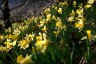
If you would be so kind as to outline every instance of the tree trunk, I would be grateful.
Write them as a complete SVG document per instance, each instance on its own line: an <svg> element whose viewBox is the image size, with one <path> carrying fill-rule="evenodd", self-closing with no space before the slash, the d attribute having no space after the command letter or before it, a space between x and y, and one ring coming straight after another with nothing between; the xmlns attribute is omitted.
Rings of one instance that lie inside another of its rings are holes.
<svg viewBox="0 0 96 64"><path fill-rule="evenodd" d="M11 23L9 18L10 16L10 12L8 4L8 0L2 0L2 6L3 4L2 8L3 14L3 19L5 23L5 28L11 27Z"/></svg>

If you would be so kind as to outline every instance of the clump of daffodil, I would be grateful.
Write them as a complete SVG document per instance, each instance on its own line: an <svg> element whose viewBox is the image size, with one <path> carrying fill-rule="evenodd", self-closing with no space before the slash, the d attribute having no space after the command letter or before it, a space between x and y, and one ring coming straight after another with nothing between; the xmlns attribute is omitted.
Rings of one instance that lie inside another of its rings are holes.
<svg viewBox="0 0 96 64"><path fill-rule="evenodd" d="M91 30L87 30L86 32L87 34L88 40L91 41L92 39L92 37Z"/></svg>
<svg viewBox="0 0 96 64"><path fill-rule="evenodd" d="M19 55L16 60L17 60L17 63L20 64L32 64L33 61L31 59L32 55L28 55L30 56L26 55L25 59L22 55Z"/></svg>
<svg viewBox="0 0 96 64"><path fill-rule="evenodd" d="M62 8L59 8L58 11L58 13L62 14Z"/></svg>
<svg viewBox="0 0 96 64"><path fill-rule="evenodd" d="M70 12L70 17L68 19L69 22L75 22L73 25L77 28L81 30L84 26L84 23L85 19L83 15L84 15L84 9L82 5L83 4L79 5L79 7L80 8L76 9L76 13L73 9L71 13Z"/></svg>
<svg viewBox="0 0 96 64"><path fill-rule="evenodd" d="M49 43L49 40L46 39L46 34L44 33L42 34L39 35L41 36L37 36L35 45L37 53L38 52L44 53ZM33 46L32 49L33 53L35 49Z"/></svg>
<svg viewBox="0 0 96 64"><path fill-rule="evenodd" d="M76 13L77 15L75 19L77 22L75 22L75 27L81 30L82 30L83 26L84 28L84 23L85 19L83 15L84 15L84 12L82 4L81 6L80 4L79 9L76 10Z"/></svg>
<svg viewBox="0 0 96 64"><path fill-rule="evenodd" d="M9 50L13 48L16 44L17 40L14 40L13 43L10 39L6 39L8 40L4 43Z"/></svg>

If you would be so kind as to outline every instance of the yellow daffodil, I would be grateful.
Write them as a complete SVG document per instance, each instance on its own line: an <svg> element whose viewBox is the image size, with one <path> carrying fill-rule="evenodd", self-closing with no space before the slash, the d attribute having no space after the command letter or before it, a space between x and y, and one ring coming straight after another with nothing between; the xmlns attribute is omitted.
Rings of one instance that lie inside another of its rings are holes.
<svg viewBox="0 0 96 64"><path fill-rule="evenodd" d="M81 29L84 27L84 18L80 19L78 19L79 21L75 23L75 27Z"/></svg>
<svg viewBox="0 0 96 64"><path fill-rule="evenodd" d="M47 22L51 20L51 13L47 14L46 18L47 16L46 20Z"/></svg>
<svg viewBox="0 0 96 64"><path fill-rule="evenodd" d="M77 28L82 29L84 25L83 21L82 23L78 22L78 24L76 21L75 26Z"/></svg>
<svg viewBox="0 0 96 64"><path fill-rule="evenodd" d="M50 8L46 8L44 11L45 14L47 14L51 11Z"/></svg>
<svg viewBox="0 0 96 64"><path fill-rule="evenodd" d="M47 18L51 18L51 14L49 13L47 16Z"/></svg>
<svg viewBox="0 0 96 64"><path fill-rule="evenodd" d="M29 42L27 40L23 39L19 42L18 46L21 46L19 47L25 49L29 47Z"/></svg>
<svg viewBox="0 0 96 64"><path fill-rule="evenodd" d="M19 26L19 30L21 30L17 32L20 33L20 31L22 31L26 28L23 26ZM13 33L15 32L16 35L16 29Z"/></svg>
<svg viewBox="0 0 96 64"><path fill-rule="evenodd" d="M44 21L40 21L39 25L38 26L38 27L42 27L45 23Z"/></svg>
<svg viewBox="0 0 96 64"><path fill-rule="evenodd" d="M5 41L6 46L8 49L12 49L16 44L17 40L14 40L13 42L9 39L7 39L6 43Z"/></svg>
<svg viewBox="0 0 96 64"><path fill-rule="evenodd" d="M88 30L86 31L89 41L93 39L92 38L91 30Z"/></svg>
<svg viewBox="0 0 96 64"><path fill-rule="evenodd" d="M93 4L94 2L94 0L88 0L88 4Z"/></svg>
<svg viewBox="0 0 96 64"><path fill-rule="evenodd" d="M63 26L61 19L58 17L57 16L56 23L56 28L61 29Z"/></svg>
<svg viewBox="0 0 96 64"><path fill-rule="evenodd" d="M56 37L60 32L60 30L56 30L58 31L54 31L54 34L56 34Z"/></svg>
<svg viewBox="0 0 96 64"><path fill-rule="evenodd" d="M7 39L11 39L16 40L18 36L19 35L8 34L10 35L6 35L5 38Z"/></svg>
<svg viewBox="0 0 96 64"><path fill-rule="evenodd" d="M58 13L62 14L62 8L59 8L58 11Z"/></svg>
<svg viewBox="0 0 96 64"><path fill-rule="evenodd" d="M64 5L68 5L68 3L69 2L65 1L61 4L64 6Z"/></svg>
<svg viewBox="0 0 96 64"><path fill-rule="evenodd" d="M42 46L42 41L41 40L37 40L35 44L36 47L41 48Z"/></svg>
<svg viewBox="0 0 96 64"><path fill-rule="evenodd" d="M37 40L37 41L35 44L37 53L39 51L42 53L44 53L48 44L49 44L49 41L45 39L43 40Z"/></svg>
<svg viewBox="0 0 96 64"><path fill-rule="evenodd" d="M31 64L32 62L31 57L33 56L31 55L28 56L27 54L25 58L21 55L19 55L17 58L17 63L22 64Z"/></svg>
<svg viewBox="0 0 96 64"><path fill-rule="evenodd" d="M31 40L33 40L33 39L35 35L36 34L30 34L28 35Z"/></svg>
<svg viewBox="0 0 96 64"><path fill-rule="evenodd" d="M72 12L71 11L70 16L75 16L75 13L73 9Z"/></svg>
<svg viewBox="0 0 96 64"><path fill-rule="evenodd" d="M42 36L40 32L38 36L36 36L36 40L41 40L42 38Z"/></svg>
<svg viewBox="0 0 96 64"><path fill-rule="evenodd" d="M76 1L74 0L73 3L73 4L76 8Z"/></svg>
<svg viewBox="0 0 96 64"><path fill-rule="evenodd" d="M5 32L11 32L12 30L13 29L9 27L8 29L5 29Z"/></svg>
<svg viewBox="0 0 96 64"><path fill-rule="evenodd" d="M47 46L43 46L41 52L42 53L44 53L47 48Z"/></svg>
<svg viewBox="0 0 96 64"><path fill-rule="evenodd" d="M55 5L52 5L52 8L55 8Z"/></svg>
<svg viewBox="0 0 96 64"><path fill-rule="evenodd" d="M4 39L4 36L2 35L0 35L0 40Z"/></svg>
<svg viewBox="0 0 96 64"><path fill-rule="evenodd" d="M69 23L70 22L74 21L75 13L73 9L71 13L70 12L70 17L68 19Z"/></svg>
<svg viewBox="0 0 96 64"><path fill-rule="evenodd" d="M32 48L32 52L35 53L36 51L36 50L33 46Z"/></svg>
<svg viewBox="0 0 96 64"><path fill-rule="evenodd" d="M22 55L19 55L17 58L17 63L19 63L24 59Z"/></svg>
<svg viewBox="0 0 96 64"><path fill-rule="evenodd" d="M56 16L54 15L52 15L52 19L55 20L56 20Z"/></svg>
<svg viewBox="0 0 96 64"><path fill-rule="evenodd" d="M33 40L35 34L26 34L25 40L26 39L29 43L32 39Z"/></svg>
<svg viewBox="0 0 96 64"><path fill-rule="evenodd" d="M89 4L87 4L83 7L87 9L91 7L91 5Z"/></svg>
<svg viewBox="0 0 96 64"><path fill-rule="evenodd" d="M36 49L37 52L39 52L43 53L46 49L47 45L48 47L49 42L50 41L46 39L46 34L45 33L41 34L40 32L40 36L37 38L35 39L37 40L35 44ZM34 53L35 49L33 46L32 48ZM42 36L41 37L41 35L42 35Z"/></svg>
<svg viewBox="0 0 96 64"><path fill-rule="evenodd" d="M68 18L69 23L70 22L74 21L74 17L72 16Z"/></svg>
<svg viewBox="0 0 96 64"><path fill-rule="evenodd" d="M58 28L62 28L62 22L61 21L57 21L56 24L57 29Z"/></svg>
<svg viewBox="0 0 96 64"><path fill-rule="evenodd" d="M37 17L35 17L34 21L36 24L39 18Z"/></svg>
<svg viewBox="0 0 96 64"><path fill-rule="evenodd" d="M58 10L58 7L56 6L53 8L56 10Z"/></svg>
<svg viewBox="0 0 96 64"><path fill-rule="evenodd" d="M0 51L1 51L4 52L2 51L8 52L10 50L6 47L0 46Z"/></svg>
<svg viewBox="0 0 96 64"><path fill-rule="evenodd" d="M83 8L81 9L77 9L76 12L77 14L82 15L83 15L84 11L83 13Z"/></svg>
<svg viewBox="0 0 96 64"><path fill-rule="evenodd" d="M46 26L45 25L42 29L42 31L46 32L47 30Z"/></svg>

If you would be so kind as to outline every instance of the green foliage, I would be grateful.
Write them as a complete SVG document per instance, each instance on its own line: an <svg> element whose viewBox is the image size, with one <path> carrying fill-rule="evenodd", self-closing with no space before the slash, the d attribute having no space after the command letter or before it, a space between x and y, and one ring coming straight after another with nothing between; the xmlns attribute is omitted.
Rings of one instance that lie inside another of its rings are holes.
<svg viewBox="0 0 96 64"><path fill-rule="evenodd" d="M91 64L95 64L96 54L95 50L96 44L96 23L96 18L95 20L96 15L95 0L92 4L92 2L72 1L76 3L71 5L71 7L66 1L64 2L58 2L53 5L51 6L53 7L47 8L45 9L43 14L41 15L43 16L35 17L33 15L33 17L20 23L13 23L12 26L14 27L7 29L5 29L3 33L0 33L0 54L0 64L14 64L18 63L23 64L31 64L27 62L29 62L37 64L80 64L84 63ZM90 5L90 7L87 7L87 5ZM31 61L30 59L31 56ZM18 59L19 57L19 61Z"/></svg>

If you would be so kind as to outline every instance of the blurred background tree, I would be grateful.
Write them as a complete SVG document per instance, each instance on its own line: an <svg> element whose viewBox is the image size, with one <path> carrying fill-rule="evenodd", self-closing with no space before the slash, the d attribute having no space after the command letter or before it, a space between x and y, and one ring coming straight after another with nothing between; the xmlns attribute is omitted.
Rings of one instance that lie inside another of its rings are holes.
<svg viewBox="0 0 96 64"><path fill-rule="evenodd" d="M2 0L2 6L3 18L5 24L5 28L11 27L11 22L9 18L10 16L10 11L8 3L8 0Z"/></svg>

